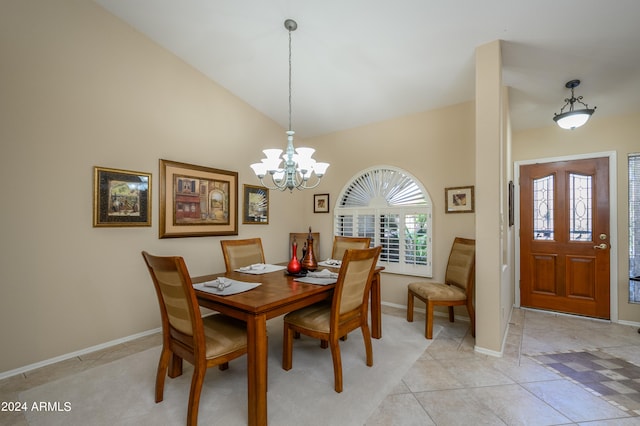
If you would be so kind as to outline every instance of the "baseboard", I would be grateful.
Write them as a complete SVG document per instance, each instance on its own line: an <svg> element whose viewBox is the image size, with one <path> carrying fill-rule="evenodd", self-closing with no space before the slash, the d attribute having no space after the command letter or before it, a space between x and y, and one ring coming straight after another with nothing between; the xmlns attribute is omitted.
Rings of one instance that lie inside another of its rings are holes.
<svg viewBox="0 0 640 426"><path fill-rule="evenodd" d="M80 356L117 345L156 333L160 332L162 328L158 328L146 331L114 340L73 352L21 367L0 373L0 380L53 364L72 358Z"/></svg>

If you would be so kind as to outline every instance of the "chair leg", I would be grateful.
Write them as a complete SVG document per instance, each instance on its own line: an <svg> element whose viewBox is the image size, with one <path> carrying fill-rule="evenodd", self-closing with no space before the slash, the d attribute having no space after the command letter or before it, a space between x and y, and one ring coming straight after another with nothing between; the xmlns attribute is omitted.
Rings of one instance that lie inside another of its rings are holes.
<svg viewBox="0 0 640 426"><path fill-rule="evenodd" d="M467 309L469 314L471 331L472 337L476 338L475 337L475 313L473 305L471 300L469 298L467 301Z"/></svg>
<svg viewBox="0 0 640 426"><path fill-rule="evenodd" d="M454 307L452 306L448 306L449 321L452 322L454 322L455 317L454 316Z"/></svg>
<svg viewBox="0 0 640 426"><path fill-rule="evenodd" d="M364 322L361 327L365 346L366 354L366 366L373 366L373 355L372 348L371 335L368 323Z"/></svg>
<svg viewBox="0 0 640 426"><path fill-rule="evenodd" d="M157 371L156 381L155 396L155 402L157 403L163 401L163 394L165 378L167 371L171 355L171 351L163 347L159 361Z"/></svg>
<svg viewBox="0 0 640 426"><path fill-rule="evenodd" d="M414 298L413 294L410 289L409 291L408 289L407 308L407 321L409 322L413 322L414 299Z"/></svg>
<svg viewBox="0 0 640 426"><path fill-rule="evenodd" d="M333 363L334 371L334 388L337 393L341 393L343 389L342 372L341 357L339 343L337 338L330 338L329 342L330 346Z"/></svg>
<svg viewBox="0 0 640 426"><path fill-rule="evenodd" d="M220 371L224 371L228 369L229 367L229 363L227 362L220 364L218 367Z"/></svg>
<svg viewBox="0 0 640 426"><path fill-rule="evenodd" d="M197 422L199 406L200 396L206 371L206 365L197 366L194 366L194 371L191 383L191 387L190 391L189 400L187 420L187 426L197 426Z"/></svg>
<svg viewBox="0 0 640 426"><path fill-rule="evenodd" d="M174 378L178 377L182 375L183 363L183 359L177 355L176 354L172 354L172 355L169 367L169 372L168 374L170 378Z"/></svg>
<svg viewBox="0 0 640 426"><path fill-rule="evenodd" d="M323 339L321 339L320 342L320 346L322 349L326 349L329 345L327 340Z"/></svg>
<svg viewBox="0 0 640 426"><path fill-rule="evenodd" d="M293 342L294 332L285 321L284 325L283 336L282 368L287 371L292 368L292 360Z"/></svg>
<svg viewBox="0 0 640 426"><path fill-rule="evenodd" d="M431 301L427 301L426 308L427 306L427 313L425 325L425 337L428 339L432 339L433 323L433 313L434 307Z"/></svg>

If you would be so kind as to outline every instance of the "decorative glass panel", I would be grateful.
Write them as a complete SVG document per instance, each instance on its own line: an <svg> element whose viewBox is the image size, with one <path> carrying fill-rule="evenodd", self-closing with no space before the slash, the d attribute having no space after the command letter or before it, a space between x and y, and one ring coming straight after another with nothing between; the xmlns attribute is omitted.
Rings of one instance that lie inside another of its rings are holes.
<svg viewBox="0 0 640 426"><path fill-rule="evenodd" d="M569 174L569 196L570 200L569 213L569 235L571 241L592 241L592 219L593 215L592 204L592 177L583 175Z"/></svg>
<svg viewBox="0 0 640 426"><path fill-rule="evenodd" d="M550 175L533 181L533 195L534 199L533 206L533 227L534 239L539 240L554 240L554 225L553 221L554 215L554 176Z"/></svg>
<svg viewBox="0 0 640 426"><path fill-rule="evenodd" d="M634 303L640 303L640 154L630 154L628 158L628 173L629 191L628 195L629 213L629 302Z"/></svg>

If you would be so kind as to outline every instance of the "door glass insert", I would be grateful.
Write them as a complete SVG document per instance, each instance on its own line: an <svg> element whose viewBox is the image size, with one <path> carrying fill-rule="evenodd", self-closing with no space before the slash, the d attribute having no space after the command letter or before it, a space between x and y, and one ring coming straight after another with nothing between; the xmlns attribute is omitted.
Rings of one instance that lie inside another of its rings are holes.
<svg viewBox="0 0 640 426"><path fill-rule="evenodd" d="M569 231L570 241L592 241L592 219L593 215L592 202L592 176L573 174L569 174L569 196L570 200L569 213Z"/></svg>
<svg viewBox="0 0 640 426"><path fill-rule="evenodd" d="M553 213L554 205L554 176L550 175L533 180L533 227L534 239L539 240L554 240L554 235Z"/></svg>

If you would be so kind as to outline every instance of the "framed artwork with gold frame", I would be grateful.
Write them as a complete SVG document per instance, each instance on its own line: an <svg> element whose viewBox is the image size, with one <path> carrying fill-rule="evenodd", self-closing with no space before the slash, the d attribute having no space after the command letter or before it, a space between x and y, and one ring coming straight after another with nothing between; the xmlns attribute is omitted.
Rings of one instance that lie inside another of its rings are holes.
<svg viewBox="0 0 640 426"><path fill-rule="evenodd" d="M149 173L109 168L94 166L93 213L93 227L140 227L151 226L151 193L152 175Z"/></svg>
<svg viewBox="0 0 640 426"><path fill-rule="evenodd" d="M203 236L238 235L238 176L236 172L160 159L160 215L159 238L198 237Z"/></svg>

